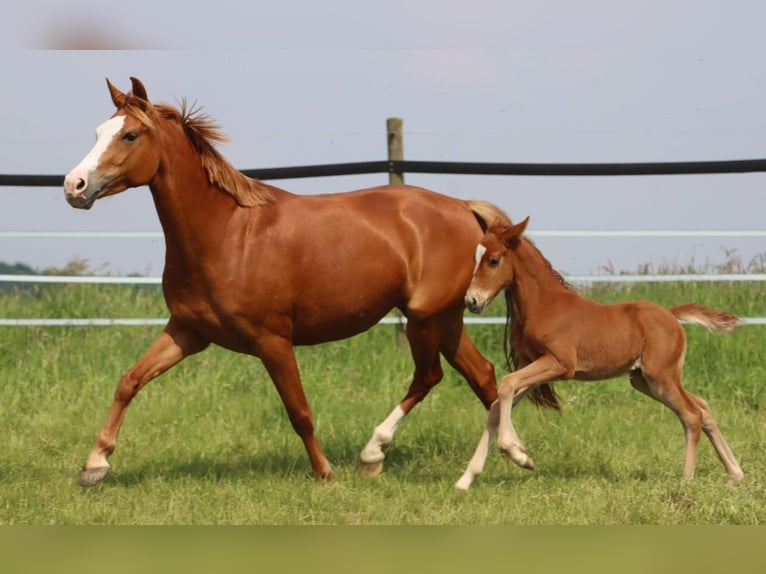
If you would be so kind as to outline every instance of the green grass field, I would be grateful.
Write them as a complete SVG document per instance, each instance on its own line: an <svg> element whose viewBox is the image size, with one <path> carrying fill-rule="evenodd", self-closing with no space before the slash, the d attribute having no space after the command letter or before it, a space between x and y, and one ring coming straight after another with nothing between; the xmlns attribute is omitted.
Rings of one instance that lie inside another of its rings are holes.
<svg viewBox="0 0 766 574"><path fill-rule="evenodd" d="M117 382L160 331L160 327L0 327L0 524L436 524L440 525L575 524L762 524L766 522L766 397L764 393L766 326L747 326L732 335L712 335L699 328L686 327L690 338L684 384L707 401L746 474L736 487L727 486L724 470L704 435L700 444L696 478L689 484L681 484L684 442L681 426L672 412L632 390L626 380L592 383L570 382L557 385L564 407L562 416L521 403L513 419L538 468L532 473L507 464L493 447L486 469L466 494L452 488L471 456L485 421L485 412L461 378L447 366L445 379L400 427L381 476L370 478L357 474L357 458L372 430L405 394L412 368L408 352L397 345L394 326L379 326L354 339L297 350L305 387L313 408L318 436L337 473L335 481L323 485L311 479L309 461L259 360L214 348L192 357L145 388L130 407L112 462L113 472L105 482L88 490L77 486L78 473L106 413ZM0 317L163 317L166 313L158 287L50 285L0 294ZM675 284L600 285L582 292L602 301L648 298L668 306L692 300L747 316L766 316L766 297L761 283ZM502 375L502 326L470 325L472 337ZM503 315L503 304L497 301L487 314Z"/></svg>

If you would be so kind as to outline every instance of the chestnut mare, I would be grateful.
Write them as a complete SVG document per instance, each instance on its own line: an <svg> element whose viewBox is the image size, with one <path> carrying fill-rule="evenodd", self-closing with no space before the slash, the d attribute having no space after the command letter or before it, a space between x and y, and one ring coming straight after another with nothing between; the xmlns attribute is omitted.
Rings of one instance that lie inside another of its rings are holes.
<svg viewBox="0 0 766 574"><path fill-rule="evenodd" d="M209 117L186 109L151 103L142 82L132 77L132 91L125 95L106 80L117 113L97 128L97 140L91 152L67 175L64 184L66 199L72 207L89 209L97 199L148 184L165 235L166 252L162 286L171 317L160 336L120 380L110 410L80 475L80 484L87 487L104 479L128 405L144 385L188 356L206 348L210 343L261 358L284 404L293 427L304 443L316 478L331 478L332 470L315 436L312 414L301 381L292 346L315 344L349 337L371 328L389 311L398 307L407 318L406 331L415 365L414 375L405 397L376 429L360 456L362 467L369 474L381 471L385 452L401 419L442 379L440 353L467 381L486 409L497 397L494 369L469 340L463 325L464 293L472 277L475 250L487 222L503 213L487 202L459 200L412 186L383 186L351 193L301 197L244 176L221 156L213 144L226 139Z"/></svg>
<svg viewBox="0 0 766 574"><path fill-rule="evenodd" d="M609 305L599 304L575 294L533 244L522 235L528 224L528 218L516 225L507 220L492 224L477 249L475 274L466 293L466 304L471 311L481 313L501 289L507 289L514 307L511 343L518 358L518 370L505 376L498 387L499 400L491 406L485 429L468 467L455 486L464 491L483 470L491 440L497 434L499 449L519 466L532 470L534 466L515 430L511 417L512 406L535 386L561 380L601 380L628 373L634 388L665 405L678 415L685 430L686 447L683 479L692 479L701 429L709 437L733 484L742 479L743 473L720 431L706 402L683 388L681 373L686 351L686 335L678 319L701 325L713 332L730 332L741 326L741 318L692 303L667 309L646 301Z"/></svg>

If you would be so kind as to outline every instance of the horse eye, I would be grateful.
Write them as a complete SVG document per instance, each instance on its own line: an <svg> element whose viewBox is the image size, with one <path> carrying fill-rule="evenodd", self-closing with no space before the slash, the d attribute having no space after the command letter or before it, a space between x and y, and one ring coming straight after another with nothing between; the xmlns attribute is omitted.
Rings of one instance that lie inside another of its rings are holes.
<svg viewBox="0 0 766 574"><path fill-rule="evenodd" d="M489 267L494 268L498 266L500 262L500 258L495 256L496 257L493 257L489 258L488 263Z"/></svg>
<svg viewBox="0 0 766 574"><path fill-rule="evenodd" d="M122 139L125 141L131 142L135 140L138 136L138 134L137 133L133 131L129 131L124 134Z"/></svg>

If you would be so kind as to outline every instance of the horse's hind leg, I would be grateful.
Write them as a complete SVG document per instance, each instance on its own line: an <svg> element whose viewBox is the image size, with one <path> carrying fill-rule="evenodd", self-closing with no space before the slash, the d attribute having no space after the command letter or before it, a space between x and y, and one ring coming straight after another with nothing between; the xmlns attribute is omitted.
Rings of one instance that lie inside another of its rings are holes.
<svg viewBox="0 0 766 574"><path fill-rule="evenodd" d="M108 458L114 450L120 429L129 404L142 387L189 355L203 350L209 344L193 333L179 328L171 319L164 331L135 365L123 375L116 390L113 402L107 416L80 474L79 482L80 486L93 486L105 478L109 470Z"/></svg>
<svg viewBox="0 0 766 574"><path fill-rule="evenodd" d="M452 324L445 327L440 350L450 365L464 377L473 391L487 410L497 399L497 385L494 366L478 350L469 337L462 322L462 308L460 314Z"/></svg>
<svg viewBox="0 0 766 574"><path fill-rule="evenodd" d="M433 320L417 320L409 317L406 331L415 365L415 370L411 384L405 397L382 423L375 427L371 438L360 454L360 469L364 474L375 475L382 471L385 455L385 451L393 440L394 434L399 424L415 405L420 402L443 377L438 350L440 336L437 322Z"/></svg>
<svg viewBox="0 0 766 574"><path fill-rule="evenodd" d="M702 430L703 414L697 403L687 391L681 385L679 373L651 375L645 372L635 370L630 373L630 381L634 388L662 403L676 413L684 429L686 446L683 476L684 480L690 480L693 476L696 463L696 452Z"/></svg>
<svg viewBox="0 0 766 574"><path fill-rule="evenodd" d="M734 455L719 429L710 409L706 401L699 397L687 391L687 392L697 404L702 413L702 429L711 442L727 472L730 484L735 484L743 478L744 474Z"/></svg>

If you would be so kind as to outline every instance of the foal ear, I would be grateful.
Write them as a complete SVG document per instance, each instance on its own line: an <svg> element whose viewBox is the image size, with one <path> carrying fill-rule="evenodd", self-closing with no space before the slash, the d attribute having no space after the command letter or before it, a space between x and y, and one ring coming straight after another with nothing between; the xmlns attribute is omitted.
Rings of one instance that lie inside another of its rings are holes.
<svg viewBox="0 0 766 574"><path fill-rule="evenodd" d="M134 96L148 103L149 102L146 90L143 84L139 79L135 77L131 77L132 87L132 92Z"/></svg>
<svg viewBox="0 0 766 574"><path fill-rule="evenodd" d="M115 106L115 107L119 108L123 106L126 100L126 95L114 86L107 77L106 80L110 94L112 100Z"/></svg>
<svg viewBox="0 0 766 574"><path fill-rule="evenodd" d="M526 229L529 221L529 215L524 220L506 229L502 236L503 243L508 247L511 247L512 244L519 239Z"/></svg>

